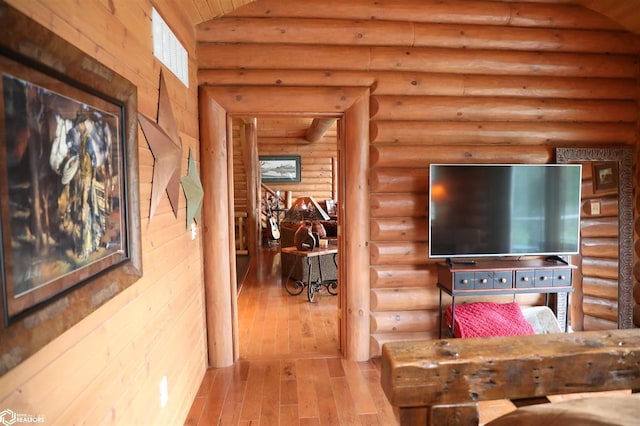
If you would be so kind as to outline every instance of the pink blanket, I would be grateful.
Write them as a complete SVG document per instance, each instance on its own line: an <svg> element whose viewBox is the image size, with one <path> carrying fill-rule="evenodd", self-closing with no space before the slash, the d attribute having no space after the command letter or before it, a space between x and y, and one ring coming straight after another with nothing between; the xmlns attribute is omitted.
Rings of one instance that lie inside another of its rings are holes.
<svg viewBox="0 0 640 426"><path fill-rule="evenodd" d="M534 334L534 329L525 319L517 303L498 304L491 302L475 302L473 303L456 305L455 314L454 337L481 337L500 336L523 335L530 335ZM446 322L449 327L451 324L451 313L452 309L450 305L446 311Z"/></svg>

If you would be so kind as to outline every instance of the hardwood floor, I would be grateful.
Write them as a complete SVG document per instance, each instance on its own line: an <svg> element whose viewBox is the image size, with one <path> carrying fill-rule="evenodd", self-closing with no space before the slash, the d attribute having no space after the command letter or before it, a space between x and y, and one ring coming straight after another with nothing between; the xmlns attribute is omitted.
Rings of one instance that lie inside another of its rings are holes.
<svg viewBox="0 0 640 426"><path fill-rule="evenodd" d="M317 302L309 303L305 292L297 296L291 296L284 290L282 282L286 277L281 276L280 255L277 247L263 249L259 258L252 263L238 298L238 318L239 324L240 358L244 360L260 360L278 358L330 356L339 356L338 313L338 297L321 292Z"/></svg>
<svg viewBox="0 0 640 426"><path fill-rule="evenodd" d="M238 299L238 310L240 345L240 361L228 368L209 369L206 373L185 424L190 425L337 425L398 425L395 415L380 386L379 361L353 362L342 359L339 348L337 297L322 293L317 303L309 303L305 295L291 296L282 288L278 247L264 249L251 265Z"/></svg>

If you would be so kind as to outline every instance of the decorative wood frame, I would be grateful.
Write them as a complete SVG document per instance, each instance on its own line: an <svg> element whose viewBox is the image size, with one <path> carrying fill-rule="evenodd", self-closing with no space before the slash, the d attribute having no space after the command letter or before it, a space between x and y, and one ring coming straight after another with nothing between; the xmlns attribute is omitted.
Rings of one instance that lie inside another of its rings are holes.
<svg viewBox="0 0 640 426"><path fill-rule="evenodd" d="M594 162L600 165L605 161L609 168L611 163L615 163L617 168L616 176L618 192L618 221L619 225L618 234L618 329L633 328L633 312L634 302L633 289L634 281L633 272L634 256L633 203L632 148L556 148L556 163Z"/></svg>
<svg viewBox="0 0 640 426"><path fill-rule="evenodd" d="M0 330L0 375L11 369L136 281L142 276L140 229L137 133L137 89L133 84L42 26L0 0L0 26L6 29L0 43L0 83L3 87L3 95L0 99L0 136L4 146L0 151L0 211L2 243L0 247L2 296L0 312L4 320ZM14 228L9 215L18 212L8 203L15 188L10 186L9 179L29 184L31 188L25 204L32 223L22 229L33 236L26 242L18 241L18 230ZM22 275L13 273L19 263L16 258L26 254L27 262L43 261L45 267L53 270L62 264L65 269L33 284L34 288L18 289ZM20 169L16 164L32 171L21 177L11 175ZM37 114L27 106L27 98L38 105ZM84 213L70 217L64 217L69 211ZM93 225L79 221L90 216ZM59 253L47 259L46 250ZM69 226L73 229L71 237L64 235ZM56 127L56 120L62 120L64 125ZM90 129L102 131L97 137ZM15 126L21 119L23 126Z"/></svg>
<svg viewBox="0 0 640 426"><path fill-rule="evenodd" d="M266 183L301 182L301 158L299 155L285 156L272 155L270 156L259 156L261 175L261 181Z"/></svg>

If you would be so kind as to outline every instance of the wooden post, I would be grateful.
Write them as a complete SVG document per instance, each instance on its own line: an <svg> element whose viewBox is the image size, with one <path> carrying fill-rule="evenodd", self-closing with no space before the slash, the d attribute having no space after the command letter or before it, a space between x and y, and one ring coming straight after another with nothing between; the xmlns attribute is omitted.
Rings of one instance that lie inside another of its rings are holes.
<svg viewBox="0 0 640 426"><path fill-rule="evenodd" d="M369 281L369 189L366 183L369 166L369 129L368 125L369 109L369 94L368 89L365 95L356 100L350 108L345 111L345 141L348 141L349 149L343 151L344 164L340 171L344 177L343 182L361 182L361 185L349 185L341 192L344 196L338 204L340 219L344 218L345 235L340 239L341 251L349 261L341 263L346 271L340 271L342 282L346 283L348 305L342 305L346 311L347 326L346 335L347 339L346 355L348 359L356 361L365 361L370 358L369 337L370 308ZM349 210L349 214L345 214L345 210Z"/></svg>
<svg viewBox="0 0 640 426"><path fill-rule="evenodd" d="M234 214L235 210L234 197L234 182L233 178L234 174L233 159L233 129L232 118L227 115L227 122L226 131L227 133L225 150L227 163L227 186L228 214L227 218L228 236L229 276L229 281L226 286L229 290L230 312L231 319L230 323L232 336L238 336L237 283L237 274L235 250L235 241L230 237L233 235L235 226ZM240 352L238 339L232 337L232 362L235 362L239 357Z"/></svg>
<svg viewBox="0 0 640 426"><path fill-rule="evenodd" d="M260 243L260 216L259 212L260 206L260 183L258 154L257 143L257 119L253 118L244 122L244 137L242 141L242 152L245 168L247 191L247 245L250 255L255 255L258 251Z"/></svg>
<svg viewBox="0 0 640 426"><path fill-rule="evenodd" d="M226 111L208 95L206 90L200 90L201 162L203 186L208 189L204 192L203 203L203 233L204 271L207 331L208 339L207 341L209 366L216 368L232 365L234 361L234 352L232 343L233 331L233 304L231 298L231 282L234 286L236 281L231 279L231 270L229 224L229 198L226 122Z"/></svg>

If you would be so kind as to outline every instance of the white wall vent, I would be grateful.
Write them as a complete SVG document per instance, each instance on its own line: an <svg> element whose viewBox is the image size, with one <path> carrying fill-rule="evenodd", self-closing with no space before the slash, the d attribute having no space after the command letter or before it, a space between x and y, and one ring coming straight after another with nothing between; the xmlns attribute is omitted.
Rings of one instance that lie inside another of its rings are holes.
<svg viewBox="0 0 640 426"><path fill-rule="evenodd" d="M186 87L189 87L188 55L186 50L160 15L155 8L152 8L152 30L153 50L154 56L160 60L164 65L184 83Z"/></svg>

